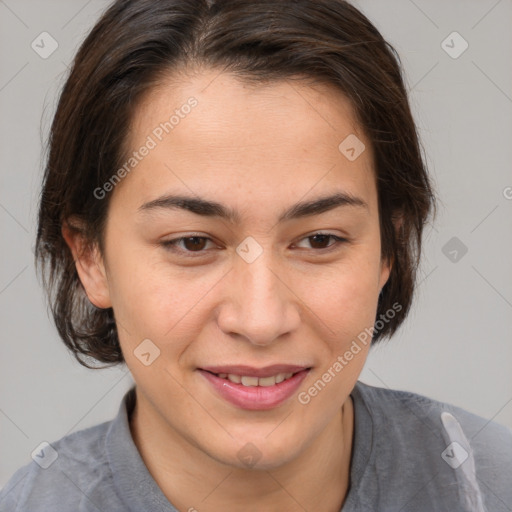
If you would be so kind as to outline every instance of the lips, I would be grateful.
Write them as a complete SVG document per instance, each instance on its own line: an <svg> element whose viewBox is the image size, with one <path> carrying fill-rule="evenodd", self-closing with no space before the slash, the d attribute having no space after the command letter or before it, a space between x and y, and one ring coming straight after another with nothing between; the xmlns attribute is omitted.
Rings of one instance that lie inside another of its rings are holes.
<svg viewBox="0 0 512 512"><path fill-rule="evenodd" d="M258 368L241 365L235 366L222 366L198 368L199 372L219 395L232 404L243 409L254 410L262 410L276 407L293 395L309 372L310 367L291 365L273 365L262 368Z"/></svg>

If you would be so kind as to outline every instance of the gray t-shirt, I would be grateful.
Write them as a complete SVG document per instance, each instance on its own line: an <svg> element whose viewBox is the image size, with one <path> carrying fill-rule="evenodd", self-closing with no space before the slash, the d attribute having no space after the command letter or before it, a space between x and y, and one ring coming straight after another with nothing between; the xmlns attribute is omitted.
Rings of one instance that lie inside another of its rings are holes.
<svg viewBox="0 0 512 512"><path fill-rule="evenodd" d="M358 381L351 394L354 402L355 426L349 490L341 512L399 512L512 512L512 430L453 406L412 393L370 386ZM18 470L0 492L0 512L118 512L177 512L164 495L148 471L132 439L129 428L129 415L134 408L135 394L133 388L125 395L117 416L114 420L72 434L41 449L34 461ZM201 512L199 503L190 506Z"/></svg>

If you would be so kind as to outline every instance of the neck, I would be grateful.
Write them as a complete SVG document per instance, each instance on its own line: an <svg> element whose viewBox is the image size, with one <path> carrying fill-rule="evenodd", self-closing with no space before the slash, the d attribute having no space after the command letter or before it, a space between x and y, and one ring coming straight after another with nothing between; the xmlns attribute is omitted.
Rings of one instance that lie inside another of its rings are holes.
<svg viewBox="0 0 512 512"><path fill-rule="evenodd" d="M212 458L185 440L176 432L161 424L162 420L145 413L143 397L137 390L137 400L130 424L133 439L150 473L166 497L178 510L208 512L227 510L238 512L255 512L263 510L270 512L317 510L328 512L339 512L349 489L354 417L352 398L349 396L340 410L311 444L304 449L298 457L282 466L271 470L242 469L224 464Z"/></svg>

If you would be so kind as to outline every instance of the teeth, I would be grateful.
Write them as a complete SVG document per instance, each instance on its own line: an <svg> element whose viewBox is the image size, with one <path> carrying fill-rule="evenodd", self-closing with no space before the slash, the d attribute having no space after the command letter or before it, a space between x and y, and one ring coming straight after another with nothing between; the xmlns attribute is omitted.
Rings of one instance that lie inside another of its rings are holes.
<svg viewBox="0 0 512 512"><path fill-rule="evenodd" d="M275 382L278 383L279 383L285 380L287 374L279 373L281 374L276 375L275 378Z"/></svg>
<svg viewBox="0 0 512 512"><path fill-rule="evenodd" d="M260 380L256 377L241 376L241 381L242 385L247 386L258 386L258 380Z"/></svg>
<svg viewBox="0 0 512 512"><path fill-rule="evenodd" d="M242 376L233 374L219 373L218 377L226 379L234 383L241 384L245 386L252 387L258 386L267 387L272 386L292 377L293 373L280 373L274 376L272 376L261 378L249 376Z"/></svg>
<svg viewBox="0 0 512 512"><path fill-rule="evenodd" d="M268 376L270 377L260 378L258 380L258 385L261 386L265 387L272 386L276 384L276 376Z"/></svg>

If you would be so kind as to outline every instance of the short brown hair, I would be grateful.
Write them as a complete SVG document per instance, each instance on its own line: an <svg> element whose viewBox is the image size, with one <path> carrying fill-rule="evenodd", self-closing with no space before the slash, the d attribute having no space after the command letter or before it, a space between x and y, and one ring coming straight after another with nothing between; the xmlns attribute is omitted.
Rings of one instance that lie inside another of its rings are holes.
<svg viewBox="0 0 512 512"><path fill-rule="evenodd" d="M105 12L84 41L76 55L61 95L51 129L39 211L36 254L58 332L79 361L87 367L89 358L108 364L123 362L113 310L97 308L90 303L79 279L71 252L62 236L62 222L72 218L80 218L87 239L103 248L102 237L109 199L98 200L92 192L103 185L120 165L123 149L137 102L166 75L186 64L202 64L232 73L242 80L261 82L301 77L333 85L351 101L359 121L373 148L378 191L382 257L393 261L391 276L380 294L377 317L400 303L401 308L383 328L374 332L373 344L381 337L392 335L403 321L410 308L421 247L422 229L435 202L403 80L399 56L364 15L344 0L117 0Z"/></svg>

